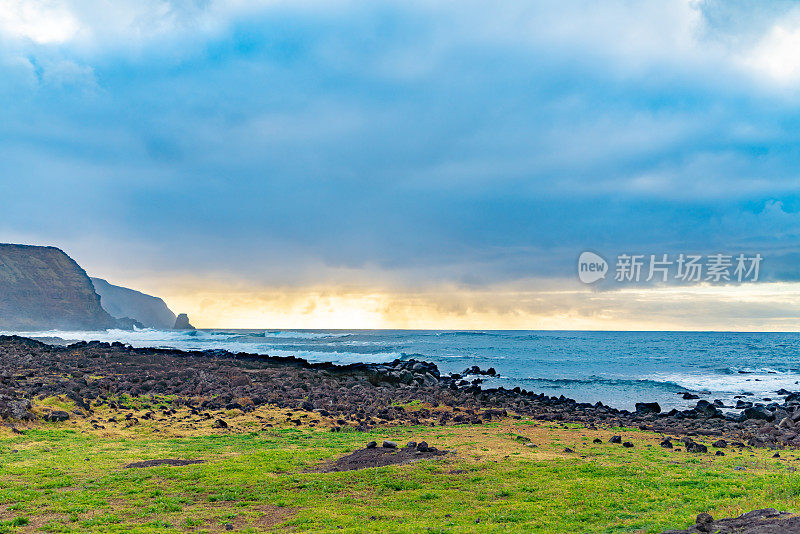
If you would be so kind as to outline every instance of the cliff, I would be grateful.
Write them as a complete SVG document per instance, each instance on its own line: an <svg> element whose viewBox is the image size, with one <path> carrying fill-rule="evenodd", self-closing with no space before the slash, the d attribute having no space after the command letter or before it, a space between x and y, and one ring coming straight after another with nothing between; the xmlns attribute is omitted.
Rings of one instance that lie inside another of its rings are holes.
<svg viewBox="0 0 800 534"><path fill-rule="evenodd" d="M115 318L130 318L135 320L145 327L161 329L170 329L175 325L176 315L170 310L162 299L130 289L110 284L105 279L91 278L95 291L100 295L102 307Z"/></svg>
<svg viewBox="0 0 800 534"><path fill-rule="evenodd" d="M67 330L99 330L116 326L118 322L100 306L100 298L95 291L92 283L84 270L59 248L8 244L0 244L0 329L17 331L58 329Z"/></svg>

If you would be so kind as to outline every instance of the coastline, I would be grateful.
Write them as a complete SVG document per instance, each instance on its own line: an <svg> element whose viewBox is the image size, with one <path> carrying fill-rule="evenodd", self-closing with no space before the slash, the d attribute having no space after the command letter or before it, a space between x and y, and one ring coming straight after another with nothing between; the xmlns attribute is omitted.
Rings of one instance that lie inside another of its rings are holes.
<svg viewBox="0 0 800 534"><path fill-rule="evenodd" d="M738 413L735 409L738 400L760 402L764 399L781 399L775 394L780 389L796 390L800 381L798 369L792 364L798 356L791 347L800 346L800 334L719 334L668 332L655 333L508 331L475 331L231 330L168 331L148 329L138 331L76 332L51 331L43 333L0 332L28 337L50 336L45 342L67 344L79 341L121 342L136 347L161 347L192 351L216 348L230 351L279 356L296 356L313 362L354 363L382 363L412 359L436 363L442 374L459 373L474 365L484 368L495 367L500 375L471 377L483 379L482 387L522 388L549 396L562 396L593 405L600 400L607 406L634 411L636 402L658 402L664 411L694 408L697 402L683 398L685 392L715 403L724 411Z"/></svg>
<svg viewBox="0 0 800 534"><path fill-rule="evenodd" d="M482 388L479 379L469 382L456 375L442 375L435 364L411 359L382 364L362 363L343 365L310 362L301 358L229 352L224 350L187 351L158 348L134 348L121 343L81 342L61 347L15 336L0 336L0 365L3 371L0 416L14 418L13 406L43 397L65 395L87 409L107 403L108 396L168 395L180 404L202 408L244 408L267 405L304 411L319 417L319 425L334 429L349 428L364 431L383 426L424 423L429 425L480 424L501 418L531 417L541 421L583 424L590 428L597 426L633 427L669 435L722 437L752 447L780 448L800 446L800 437L795 426L800 417L800 393L782 392L787 397L783 403L751 404L738 415L724 414L716 405L700 399L694 408L663 413L657 403L638 403L636 411L619 410L600 404L580 403L565 397L550 397L521 389ZM412 414L395 406L413 403L427 404L433 408Z"/></svg>

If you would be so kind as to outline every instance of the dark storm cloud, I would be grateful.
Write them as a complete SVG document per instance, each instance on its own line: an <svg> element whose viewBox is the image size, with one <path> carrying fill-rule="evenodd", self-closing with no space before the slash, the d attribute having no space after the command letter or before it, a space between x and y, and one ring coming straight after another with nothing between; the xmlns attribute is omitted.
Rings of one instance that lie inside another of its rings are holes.
<svg viewBox="0 0 800 534"><path fill-rule="evenodd" d="M172 2L164 9L134 15L118 41L83 9L73 11L75 29L52 43L6 32L0 63L0 193L4 199L0 227L10 239L24 234L56 245L94 236L110 241L148 242L149 255L129 253L118 262L192 272L225 271L238 276L300 282L325 266L396 272L412 282L451 281L479 285L530 277L569 276L578 253L588 248L605 252L759 252L767 257L765 279L797 280L800 111L791 80L768 81L747 54L779 20L793 21L793 6L759 11L752 18L719 3L662 2L648 5L561 3L534 8L515 2L495 11L477 3L394 3L251 6L223 11L213 2Z"/></svg>

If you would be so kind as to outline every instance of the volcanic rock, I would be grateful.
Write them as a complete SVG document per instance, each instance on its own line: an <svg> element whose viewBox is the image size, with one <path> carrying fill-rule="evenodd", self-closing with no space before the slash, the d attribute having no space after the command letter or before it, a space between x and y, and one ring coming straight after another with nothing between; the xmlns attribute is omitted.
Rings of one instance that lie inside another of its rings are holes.
<svg viewBox="0 0 800 534"><path fill-rule="evenodd" d="M637 413L645 414L650 413L654 413L656 414L661 412L661 406L656 402L640 402L635 404L635 409Z"/></svg>
<svg viewBox="0 0 800 534"><path fill-rule="evenodd" d="M661 534L692 534L707 533L730 534L794 534L800 531L800 516L791 516L786 512L779 512L771 507L746 513L736 518L714 520L710 515L705 513L698 515L694 525L685 530L670 530Z"/></svg>
<svg viewBox="0 0 800 534"><path fill-rule="evenodd" d="M177 316L173 329L178 330L195 330L195 328L190 324L188 316L186 313L182 313Z"/></svg>
<svg viewBox="0 0 800 534"><path fill-rule="evenodd" d="M762 406L755 406L747 408L743 411L743 415L745 419L752 419L770 421L774 420L774 414L767 409L766 407Z"/></svg>

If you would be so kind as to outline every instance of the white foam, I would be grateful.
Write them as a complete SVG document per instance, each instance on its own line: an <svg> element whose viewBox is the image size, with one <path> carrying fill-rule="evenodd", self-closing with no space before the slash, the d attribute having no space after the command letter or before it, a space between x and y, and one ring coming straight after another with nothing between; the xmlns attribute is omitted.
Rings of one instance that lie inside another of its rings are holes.
<svg viewBox="0 0 800 534"><path fill-rule="evenodd" d="M774 395L776 391L782 388L793 391L798 389L798 382L800 382L800 374L785 372L762 372L743 374L731 374L727 375L711 374L656 373L642 377L644 379L662 382L672 382L688 390L697 391L708 391L733 394L737 394L745 392L752 392L757 394Z"/></svg>
<svg viewBox="0 0 800 534"><path fill-rule="evenodd" d="M305 339L324 339L329 338L333 339L340 338L344 338L353 335L353 333L336 333L318 332L296 331L278 331L274 332L266 331L264 334L265 338Z"/></svg>
<svg viewBox="0 0 800 534"><path fill-rule="evenodd" d="M27 337L57 337L69 342L87 341L120 342L139 348L151 347L168 348L183 350L209 350L219 349L234 352L243 352L276 356L293 356L315 362L326 361L345 364L361 362L370 363L385 363L400 358L403 354L393 351L370 353L363 353L347 351L303 350L284 350L276 348L268 339L254 336L247 341L237 341L230 338L248 336L247 332L181 331L169 331L153 329L122 330L112 329L106 331L62 331L58 330L31 332L0 332L5 335L17 335ZM283 340L300 337L294 336L295 332L276 332L274 337ZM328 334L319 333L318 338L330 337ZM332 337L342 337L350 334L333 334ZM299 332L298 334L317 334L309 332ZM312 335L304 339L316 339Z"/></svg>

